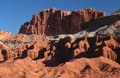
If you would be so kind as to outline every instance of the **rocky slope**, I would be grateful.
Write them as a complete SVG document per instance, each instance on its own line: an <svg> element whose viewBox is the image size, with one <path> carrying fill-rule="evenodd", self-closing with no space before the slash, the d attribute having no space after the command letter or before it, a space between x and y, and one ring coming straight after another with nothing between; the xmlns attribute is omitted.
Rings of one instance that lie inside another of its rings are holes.
<svg viewBox="0 0 120 78"><path fill-rule="evenodd" d="M94 58L90 59L86 58L76 59L72 61L68 62L67 62L63 65L61 65L57 67L45 67L44 64L42 64L40 60L34 61L33 60L29 58L21 59L21 60L19 59L15 61L14 60L10 60L2 64L0 64L0 69L3 71L0 71L0 77L5 78L97 78L95 77L100 78L119 78L120 74L120 68L119 64L115 63L115 62L103 57L98 57L100 58Z"/></svg>
<svg viewBox="0 0 120 78"><path fill-rule="evenodd" d="M62 78L97 78L102 78L106 77L111 78L118 78L120 73L120 64L119 66L120 60L120 52L119 54L120 48L120 39L119 35L115 37L111 36L107 36L103 38L99 37L81 38L76 39L74 42L71 42L71 37L65 37L65 38L58 41L49 41L51 42L44 40L46 41L30 42L32 41L25 43L27 42L19 42L19 47L16 49L10 49L7 45L3 45L7 42L1 42L0 45L0 59L1 63L0 64L0 68L2 71L0 72L0 76L3 78L29 78L33 77L38 78L47 78L51 77ZM10 45L15 45L16 43L12 44Z"/></svg>

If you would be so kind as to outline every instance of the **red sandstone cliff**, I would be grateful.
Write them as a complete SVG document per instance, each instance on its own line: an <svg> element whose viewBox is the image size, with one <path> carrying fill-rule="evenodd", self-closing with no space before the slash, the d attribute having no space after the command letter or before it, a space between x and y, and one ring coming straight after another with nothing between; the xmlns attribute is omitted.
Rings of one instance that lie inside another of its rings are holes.
<svg viewBox="0 0 120 78"><path fill-rule="evenodd" d="M64 34L71 33L75 33L80 31L81 29L81 24L88 22L91 20L96 19L96 18L106 16L105 12L95 10L90 8L91 9L84 9L76 11L68 12L60 10L54 9L45 10L40 12L39 14L33 15L32 20L29 22L27 22L23 25L22 26L20 29L19 33L28 34L37 34L44 35L42 34L51 35Z"/></svg>

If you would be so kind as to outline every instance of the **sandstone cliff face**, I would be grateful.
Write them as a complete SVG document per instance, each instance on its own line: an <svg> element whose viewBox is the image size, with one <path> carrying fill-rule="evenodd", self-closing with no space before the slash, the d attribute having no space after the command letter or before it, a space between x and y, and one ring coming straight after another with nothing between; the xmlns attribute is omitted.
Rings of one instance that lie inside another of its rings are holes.
<svg viewBox="0 0 120 78"><path fill-rule="evenodd" d="M36 34L45 35L43 34L48 35L56 35L61 34L74 33L79 32L82 28L81 29L81 24L88 22L91 20L96 19L96 18L106 16L105 12L99 11L92 9L84 9L76 11L68 12L60 10L55 9L51 9L49 10L45 10L39 13L40 14L33 15L33 17L31 21L29 22L27 22L23 25L22 26L19 32L19 33L28 34Z"/></svg>

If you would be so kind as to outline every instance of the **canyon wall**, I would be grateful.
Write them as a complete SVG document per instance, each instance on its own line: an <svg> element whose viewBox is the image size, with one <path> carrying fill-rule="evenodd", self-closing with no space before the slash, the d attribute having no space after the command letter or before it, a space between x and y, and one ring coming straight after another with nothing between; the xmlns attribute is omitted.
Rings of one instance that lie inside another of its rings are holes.
<svg viewBox="0 0 120 78"><path fill-rule="evenodd" d="M30 34L28 35L32 34L47 35L51 35L66 34L75 33L79 32L82 28L81 27L82 24L86 24L85 23L97 18L101 17L106 16L105 12L95 10L90 8L91 9L85 9L69 12L55 9L55 8L51 9L50 9L42 11L38 14L33 15L32 20L29 22L24 23L21 27L19 33L26 34Z"/></svg>

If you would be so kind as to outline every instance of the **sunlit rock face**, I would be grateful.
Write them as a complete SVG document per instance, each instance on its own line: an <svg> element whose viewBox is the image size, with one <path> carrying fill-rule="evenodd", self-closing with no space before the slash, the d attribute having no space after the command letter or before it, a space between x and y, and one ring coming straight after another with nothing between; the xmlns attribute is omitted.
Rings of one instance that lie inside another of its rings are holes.
<svg viewBox="0 0 120 78"><path fill-rule="evenodd" d="M45 35L43 34L50 35L54 35L63 34L74 33L78 32L82 29L81 26L83 24L90 21L90 20L97 19L95 18L106 16L105 12L95 10L90 8L91 9L85 9L69 12L55 9L55 8L51 9L50 9L42 11L38 14L33 15L32 20L29 22L24 23L20 29L19 33L28 34L36 34Z"/></svg>
<svg viewBox="0 0 120 78"><path fill-rule="evenodd" d="M6 39L10 38L12 34L10 32L6 32L2 30L0 30L0 40L5 39Z"/></svg>

